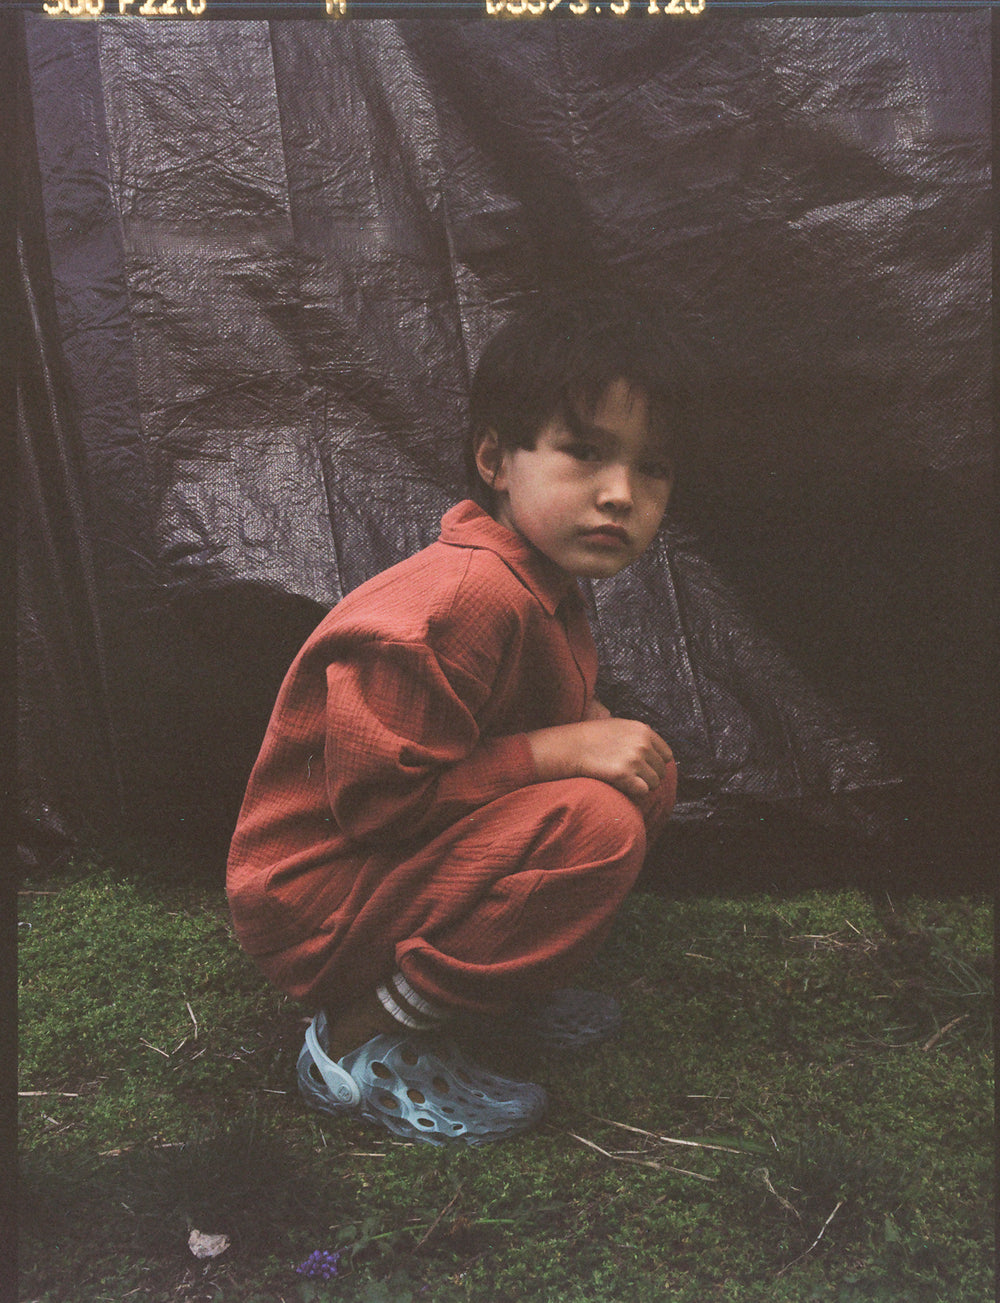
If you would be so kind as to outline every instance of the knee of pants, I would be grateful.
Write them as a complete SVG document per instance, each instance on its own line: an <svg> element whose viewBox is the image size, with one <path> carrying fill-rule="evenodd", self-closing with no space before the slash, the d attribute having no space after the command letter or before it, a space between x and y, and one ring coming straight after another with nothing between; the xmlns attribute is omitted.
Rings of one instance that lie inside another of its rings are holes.
<svg viewBox="0 0 1000 1303"><path fill-rule="evenodd" d="M575 778L550 783L555 807L567 822L567 832L579 849L592 852L595 859L641 858L646 848L646 826L642 812L630 798L601 780L586 778Z"/></svg>

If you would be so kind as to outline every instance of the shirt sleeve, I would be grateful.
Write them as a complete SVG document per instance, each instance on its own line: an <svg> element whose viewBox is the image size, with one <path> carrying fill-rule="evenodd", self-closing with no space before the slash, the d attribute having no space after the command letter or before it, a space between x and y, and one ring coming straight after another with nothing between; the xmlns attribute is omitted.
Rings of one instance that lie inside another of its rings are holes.
<svg viewBox="0 0 1000 1303"><path fill-rule="evenodd" d="M328 798L338 826L351 840L400 839L431 835L483 804L537 780L526 734L482 738L475 714L487 699L491 686L421 643L366 640L344 647L328 667L325 762Z"/></svg>

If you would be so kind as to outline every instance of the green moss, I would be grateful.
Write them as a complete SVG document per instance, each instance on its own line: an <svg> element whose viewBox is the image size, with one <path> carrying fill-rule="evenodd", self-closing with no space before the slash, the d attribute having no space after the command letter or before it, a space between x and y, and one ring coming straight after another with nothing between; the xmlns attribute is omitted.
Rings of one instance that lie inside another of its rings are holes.
<svg viewBox="0 0 1000 1303"><path fill-rule="evenodd" d="M566 1059L493 1048L492 1061L545 1083L554 1102L546 1125L516 1143L476 1150L408 1146L361 1122L325 1123L301 1109L294 1093L294 1061L301 1038L301 1011L268 988L232 940L220 889L81 862L56 881L29 884L22 904L21 1091L22 1118L23 1298L42 1302L115 1300L295 1300L542 1300L546 1303L655 1301L979 1303L991 1290L991 912L985 901L909 899L897 909L854 892L730 900L633 897L586 981L621 995L627 1019L619 1040ZM330 1283L303 1280L293 1268L316 1248L342 1252L340 1274ZM186 1250L190 1228L230 1235L228 1252L203 1264Z"/></svg>

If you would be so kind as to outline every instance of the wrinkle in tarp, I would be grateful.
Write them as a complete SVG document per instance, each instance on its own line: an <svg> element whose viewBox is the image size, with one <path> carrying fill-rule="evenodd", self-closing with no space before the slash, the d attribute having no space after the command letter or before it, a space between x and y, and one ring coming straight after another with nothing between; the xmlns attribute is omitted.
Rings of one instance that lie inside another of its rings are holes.
<svg viewBox="0 0 1000 1303"><path fill-rule="evenodd" d="M28 276L48 315L26 354L56 358L61 410L87 509L46 562L36 544L59 507L54 489L31 500L24 532L22 744L33 790L93 818L152 811L167 826L232 817L283 666L320 613L365 579L434 539L441 513L464 492L460 459L470 374L486 341L515 305L537 290L604 283L632 289L668 312L698 368L702 402L688 477L657 545L631 570L593 589L604 693L670 739L683 777L677 816L698 821L773 803L830 825L871 830L879 795L918 776L928 750L960 772L986 755L989 415L989 23L985 14L789 18L727 13L689 24L491 24L440 20L62 24L26 17L25 221L36 225ZM110 648L101 692L88 691L86 666L66 672L68 617L82 646ZM44 403L24 426L40 465L58 443ZM79 554L95 557L91 617L57 594L80 590ZM67 714L78 721L80 765L52 742Z"/></svg>

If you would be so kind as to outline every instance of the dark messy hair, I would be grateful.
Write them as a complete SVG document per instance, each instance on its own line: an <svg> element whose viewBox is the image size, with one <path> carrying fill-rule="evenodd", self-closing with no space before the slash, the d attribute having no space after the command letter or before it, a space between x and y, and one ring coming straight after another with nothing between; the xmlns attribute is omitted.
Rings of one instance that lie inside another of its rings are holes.
<svg viewBox="0 0 1000 1303"><path fill-rule="evenodd" d="M533 447L541 429L556 416L592 415L609 385L620 378L646 394L651 429L677 470L681 466L690 410L691 363L682 346L657 320L658 314L621 295L581 294L535 298L508 319L486 346L475 372L470 393L470 428L466 446L466 474L472 497L492 511L495 497L476 469L475 449L488 430L495 431L501 451Z"/></svg>

